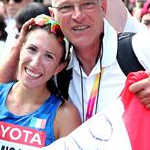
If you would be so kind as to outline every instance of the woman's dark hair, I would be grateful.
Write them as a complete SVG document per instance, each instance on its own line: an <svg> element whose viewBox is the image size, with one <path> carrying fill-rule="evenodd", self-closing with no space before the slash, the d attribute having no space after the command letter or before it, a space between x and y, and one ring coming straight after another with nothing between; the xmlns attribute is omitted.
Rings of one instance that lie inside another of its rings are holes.
<svg viewBox="0 0 150 150"><path fill-rule="evenodd" d="M16 17L17 27L19 31L20 31L24 23L29 20L29 19L34 18L39 15L42 14L44 14L50 16L50 13L48 7L42 4L43 3L36 2L32 2L30 3L19 12Z"/></svg>
<svg viewBox="0 0 150 150"><path fill-rule="evenodd" d="M0 40L5 41L7 37L7 32L5 31L6 25L5 20L4 22L4 18L1 14L0 17Z"/></svg>
<svg viewBox="0 0 150 150"><path fill-rule="evenodd" d="M61 102L64 102L64 99L60 91L56 85L54 79L55 78L50 78L52 79L48 80L46 84L49 91L54 94L63 101Z"/></svg>

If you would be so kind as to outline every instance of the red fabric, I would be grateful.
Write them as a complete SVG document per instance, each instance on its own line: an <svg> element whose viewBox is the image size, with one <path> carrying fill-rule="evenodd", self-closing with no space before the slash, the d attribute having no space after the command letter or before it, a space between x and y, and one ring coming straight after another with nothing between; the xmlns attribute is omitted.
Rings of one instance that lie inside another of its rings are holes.
<svg viewBox="0 0 150 150"><path fill-rule="evenodd" d="M148 77L148 73L147 75L144 71L138 71L140 72L130 73L127 77L127 78L125 86L120 96L123 102L125 108L125 112L123 116L123 119L128 132L131 143L132 149L135 150L150 150L150 110L146 108L143 104L141 104L139 99L132 93L129 90L129 86L133 83Z"/></svg>

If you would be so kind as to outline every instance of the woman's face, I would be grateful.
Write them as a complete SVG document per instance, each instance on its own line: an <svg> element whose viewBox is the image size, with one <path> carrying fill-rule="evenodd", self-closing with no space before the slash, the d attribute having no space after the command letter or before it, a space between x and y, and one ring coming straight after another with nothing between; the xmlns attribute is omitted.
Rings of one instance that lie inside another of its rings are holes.
<svg viewBox="0 0 150 150"><path fill-rule="evenodd" d="M45 86L47 81L55 74L56 74L60 71L61 71L63 65L60 62L61 59L63 54L63 50L60 44L56 38L53 34L48 34L45 30L41 29L37 29L35 30L30 32L27 36L27 38L22 48L20 55L18 78L23 84L25 86L29 88Z"/></svg>

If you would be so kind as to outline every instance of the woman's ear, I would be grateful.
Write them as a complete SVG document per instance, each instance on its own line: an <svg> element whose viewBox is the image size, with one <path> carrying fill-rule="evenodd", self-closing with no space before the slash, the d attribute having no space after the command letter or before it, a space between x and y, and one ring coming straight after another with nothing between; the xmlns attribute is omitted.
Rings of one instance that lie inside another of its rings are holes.
<svg viewBox="0 0 150 150"><path fill-rule="evenodd" d="M67 62L60 63L58 67L56 69L54 73L54 75L56 75L60 72L67 66L68 62L66 61Z"/></svg>

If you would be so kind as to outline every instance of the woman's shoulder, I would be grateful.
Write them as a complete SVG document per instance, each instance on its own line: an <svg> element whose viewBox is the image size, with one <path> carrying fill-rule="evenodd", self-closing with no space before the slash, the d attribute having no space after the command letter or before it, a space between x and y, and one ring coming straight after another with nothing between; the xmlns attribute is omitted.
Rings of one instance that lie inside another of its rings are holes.
<svg viewBox="0 0 150 150"><path fill-rule="evenodd" d="M76 107L69 101L65 100L63 104L60 107L56 116L57 123L60 133L59 132L59 137L65 136L78 127L81 123L81 119L78 111Z"/></svg>
<svg viewBox="0 0 150 150"><path fill-rule="evenodd" d="M78 118L79 113L77 108L69 101L68 100L64 100L64 104L63 102L59 110L61 114L67 115L69 117L73 116L77 116Z"/></svg>

